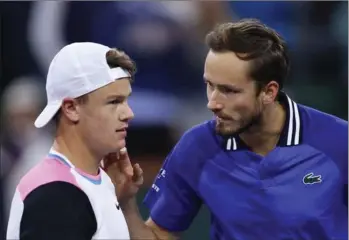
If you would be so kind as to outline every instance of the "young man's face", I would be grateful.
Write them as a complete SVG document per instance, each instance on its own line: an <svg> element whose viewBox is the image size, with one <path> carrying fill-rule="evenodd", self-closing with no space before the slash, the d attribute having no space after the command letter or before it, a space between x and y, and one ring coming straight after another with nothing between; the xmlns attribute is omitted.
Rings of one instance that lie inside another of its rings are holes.
<svg viewBox="0 0 349 240"><path fill-rule="evenodd" d="M257 122L261 117L263 106L260 95L257 91L254 81L249 78L249 62L241 60L232 52L218 53L210 51L207 56L205 64L204 74L204 78L207 85L207 94L208 102L207 107L216 115L216 130L218 134L225 135L229 135L240 132Z"/></svg>
<svg viewBox="0 0 349 240"><path fill-rule="evenodd" d="M126 146L125 138L127 133L128 122L134 117L133 112L129 106L127 100L132 91L129 79L124 77L123 79L119 79L112 83L89 94L88 97L87 102L81 105L79 109L79 122L78 126L79 130L91 148L96 148L95 151L108 153L117 151Z"/></svg>

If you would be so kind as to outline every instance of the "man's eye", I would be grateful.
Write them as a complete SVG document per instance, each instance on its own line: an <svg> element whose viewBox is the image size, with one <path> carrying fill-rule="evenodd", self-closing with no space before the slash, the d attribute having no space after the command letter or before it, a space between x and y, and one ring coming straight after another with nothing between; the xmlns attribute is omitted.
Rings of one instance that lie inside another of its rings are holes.
<svg viewBox="0 0 349 240"><path fill-rule="evenodd" d="M108 103L113 104L117 104L122 103L122 101L118 99L111 101Z"/></svg>
<svg viewBox="0 0 349 240"><path fill-rule="evenodd" d="M241 92L241 91L229 88L223 88L221 89L222 93L231 94L236 94Z"/></svg>
<svg viewBox="0 0 349 240"><path fill-rule="evenodd" d="M207 81L204 81L206 85L212 87L213 86L211 82Z"/></svg>
<svg viewBox="0 0 349 240"><path fill-rule="evenodd" d="M225 93L233 93L233 90L228 88L222 88L222 92Z"/></svg>

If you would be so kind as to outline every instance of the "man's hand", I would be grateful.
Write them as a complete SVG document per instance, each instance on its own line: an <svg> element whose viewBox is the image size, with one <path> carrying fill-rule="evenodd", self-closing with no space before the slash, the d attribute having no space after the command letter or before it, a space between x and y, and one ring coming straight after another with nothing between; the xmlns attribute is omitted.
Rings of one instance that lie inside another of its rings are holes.
<svg viewBox="0 0 349 240"><path fill-rule="evenodd" d="M103 159L104 169L107 173L111 179L115 186L117 197L121 205L129 200L134 197L137 193L140 187L143 183L143 171L138 164L132 165L127 152L127 148L122 148L119 153L113 153L109 154Z"/></svg>
<svg viewBox="0 0 349 240"><path fill-rule="evenodd" d="M117 197L121 207L130 231L131 239L147 239L151 240L160 239L173 239L171 234L157 226L152 220L148 220L146 225L139 213L136 201L135 196L143 182L143 172L138 163L132 166L132 165L127 152L127 148L122 148L119 153L113 153L106 156L103 160L103 167L113 182L115 186Z"/></svg>

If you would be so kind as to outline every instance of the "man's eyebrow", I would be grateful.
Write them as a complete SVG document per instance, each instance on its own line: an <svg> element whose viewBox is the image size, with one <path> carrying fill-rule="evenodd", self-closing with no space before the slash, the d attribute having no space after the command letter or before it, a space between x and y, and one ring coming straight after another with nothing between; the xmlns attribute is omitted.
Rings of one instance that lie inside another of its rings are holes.
<svg viewBox="0 0 349 240"><path fill-rule="evenodd" d="M234 85L228 84L215 84L213 83L208 79L204 77L203 78L205 82L208 82L217 86L217 87L224 88L234 89L238 89L239 88Z"/></svg>
<svg viewBox="0 0 349 240"><path fill-rule="evenodd" d="M131 91L130 93L126 95L116 94L109 95L107 98L107 100L118 99L123 99L129 97L132 93Z"/></svg>

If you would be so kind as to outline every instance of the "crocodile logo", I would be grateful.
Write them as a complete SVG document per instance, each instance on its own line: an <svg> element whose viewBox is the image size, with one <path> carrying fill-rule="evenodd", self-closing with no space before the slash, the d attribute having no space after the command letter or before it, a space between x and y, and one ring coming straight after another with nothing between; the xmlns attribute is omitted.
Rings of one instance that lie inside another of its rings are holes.
<svg viewBox="0 0 349 240"><path fill-rule="evenodd" d="M313 172L306 174L303 178L303 183L306 184L313 184L320 183L322 182L321 175L317 175L315 176Z"/></svg>

